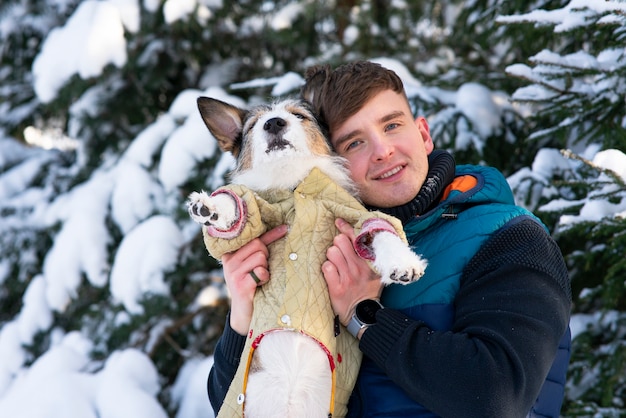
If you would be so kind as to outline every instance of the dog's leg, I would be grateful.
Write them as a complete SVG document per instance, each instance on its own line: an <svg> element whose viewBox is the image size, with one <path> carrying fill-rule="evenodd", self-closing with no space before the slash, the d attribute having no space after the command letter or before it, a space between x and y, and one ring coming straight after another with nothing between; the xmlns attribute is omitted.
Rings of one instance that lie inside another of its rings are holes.
<svg viewBox="0 0 626 418"><path fill-rule="evenodd" d="M188 200L188 210L191 217L195 222L208 226L211 225L219 229L226 230L230 228L237 221L236 205L232 198L226 194L220 194L213 196L209 196L204 191L199 193L195 192L191 193Z"/></svg>
<svg viewBox="0 0 626 418"><path fill-rule="evenodd" d="M243 201L236 195L230 191L218 189L209 196L204 191L199 193L195 192L191 193L187 202L188 211L191 218L196 222L207 226L210 235L215 237L228 238L232 238L238 235L245 224L246 216L246 207Z"/></svg>
<svg viewBox="0 0 626 418"><path fill-rule="evenodd" d="M385 231L379 231L374 234L371 246L374 256L373 264L380 274L382 282L386 285L393 283L407 284L416 281L424 274L427 264L426 260L422 258L411 250L398 236L391 232Z"/></svg>
<svg viewBox="0 0 626 418"><path fill-rule="evenodd" d="M332 376L327 355L313 339L297 332L285 331L274 331L265 336L255 351L250 369L245 397L245 417L250 418L278 417L285 418L327 418L329 411L332 386Z"/></svg>

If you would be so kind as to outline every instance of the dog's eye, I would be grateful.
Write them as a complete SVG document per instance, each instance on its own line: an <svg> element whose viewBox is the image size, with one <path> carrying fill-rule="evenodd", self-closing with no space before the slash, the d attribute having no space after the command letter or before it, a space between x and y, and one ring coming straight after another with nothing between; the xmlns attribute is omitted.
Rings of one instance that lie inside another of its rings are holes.
<svg viewBox="0 0 626 418"><path fill-rule="evenodd" d="M303 120L307 119L306 115L301 113L294 112L293 115L297 117L298 119Z"/></svg>

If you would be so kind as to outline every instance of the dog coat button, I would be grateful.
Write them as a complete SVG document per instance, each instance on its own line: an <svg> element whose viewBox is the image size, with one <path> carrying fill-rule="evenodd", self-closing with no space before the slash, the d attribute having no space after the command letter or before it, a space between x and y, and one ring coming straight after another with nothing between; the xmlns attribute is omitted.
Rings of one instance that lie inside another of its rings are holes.
<svg viewBox="0 0 626 418"><path fill-rule="evenodd" d="M289 315L287 314L283 314L280 319L282 323L286 325L290 325L291 323L291 319Z"/></svg>
<svg viewBox="0 0 626 418"><path fill-rule="evenodd" d="M245 399L245 395L242 393L240 393L237 397L237 402L239 405L243 404Z"/></svg>
<svg viewBox="0 0 626 418"><path fill-rule="evenodd" d="M296 253L291 253L289 254L289 258L292 262L293 261L297 260L298 256Z"/></svg>

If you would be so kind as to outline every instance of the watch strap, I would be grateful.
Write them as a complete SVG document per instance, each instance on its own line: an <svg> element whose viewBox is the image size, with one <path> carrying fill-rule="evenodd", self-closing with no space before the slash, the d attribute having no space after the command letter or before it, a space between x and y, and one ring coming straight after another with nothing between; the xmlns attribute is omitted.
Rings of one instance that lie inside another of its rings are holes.
<svg viewBox="0 0 626 418"><path fill-rule="evenodd" d="M360 330L367 327L367 325L361 322L357 319L355 315L353 315L350 320L347 326L347 330L353 337L357 338L357 336Z"/></svg>

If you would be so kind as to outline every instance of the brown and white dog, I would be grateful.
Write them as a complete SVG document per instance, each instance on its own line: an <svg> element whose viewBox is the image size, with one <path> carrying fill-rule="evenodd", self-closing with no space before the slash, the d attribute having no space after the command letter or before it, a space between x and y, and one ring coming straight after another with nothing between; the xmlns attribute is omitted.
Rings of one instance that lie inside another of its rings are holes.
<svg viewBox="0 0 626 418"><path fill-rule="evenodd" d="M287 236L270 245L269 268L272 280L257 289L254 302L254 315L240 365L219 416L274 417L324 417L345 415L348 398L355 382L361 357L356 340L338 323L330 305L321 265L337 231L333 223L338 216L353 224L358 235L354 245L358 254L369 260L384 284L413 282L423 275L427 263L408 247L399 221L381 213L367 211L354 196L358 194L342 158L333 154L327 140L306 101L293 99L244 110L215 99L200 97L197 102L203 120L223 151L231 152L237 160L230 183L212 193L194 192L189 196L188 207L191 218L203 226L204 241L211 255L218 259L225 253L236 249L270 229L281 224L290 225Z"/></svg>

